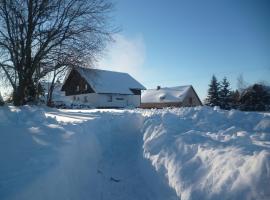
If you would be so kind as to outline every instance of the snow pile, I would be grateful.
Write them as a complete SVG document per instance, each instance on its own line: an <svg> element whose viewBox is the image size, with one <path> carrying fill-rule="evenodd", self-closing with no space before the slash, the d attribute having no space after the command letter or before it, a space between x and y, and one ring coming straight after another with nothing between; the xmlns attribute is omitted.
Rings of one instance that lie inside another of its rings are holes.
<svg viewBox="0 0 270 200"><path fill-rule="evenodd" d="M143 120L140 114L132 111L106 110L85 111L81 110L69 110L59 111L55 109L42 109L25 106L19 109L13 107L0 110L1 116L0 130L1 135L0 146L0 200L45 200L50 199L55 200L60 199L83 200L92 199L96 200L103 199L121 200L154 199L158 200L171 199L178 199L175 193L153 169L150 162L143 158L142 148L142 135L140 131Z"/></svg>
<svg viewBox="0 0 270 200"><path fill-rule="evenodd" d="M0 200L35 200L58 199L83 200L90 199L99 200L103 199L120 200L154 200L228 199L270 199L270 114L249 113L234 111L225 111L204 107L175 109L151 110L62 110L24 106L19 108L5 106L0 108Z"/></svg>
<svg viewBox="0 0 270 200"><path fill-rule="evenodd" d="M162 111L158 110L146 113L147 117L143 128L144 136L144 156L150 160L155 168L160 174L164 174L168 181L170 186L174 188L178 195L182 200L195 199L270 199L270 193L270 119L269 115L254 113L247 113L236 111L224 111L203 107L197 108L188 108Z"/></svg>
<svg viewBox="0 0 270 200"><path fill-rule="evenodd" d="M44 110L33 107L26 106L21 108L9 107L2 107L0 110L0 168L0 199L11 199L11 196L18 195L29 185L33 184L34 181L45 172L51 169L57 164L58 155L57 148L65 142L64 138L67 131L60 127L57 121L51 118L46 118ZM21 199L19 195L16 199Z"/></svg>

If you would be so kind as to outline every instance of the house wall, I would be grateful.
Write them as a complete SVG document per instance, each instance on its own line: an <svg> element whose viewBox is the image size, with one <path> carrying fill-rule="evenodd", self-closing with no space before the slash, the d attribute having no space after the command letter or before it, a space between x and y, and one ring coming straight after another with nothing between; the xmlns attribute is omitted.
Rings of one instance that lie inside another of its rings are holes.
<svg viewBox="0 0 270 200"><path fill-rule="evenodd" d="M186 107L199 106L201 105L201 103L193 89L189 89L189 90L185 99L183 100L182 105L182 106ZM192 98L192 103L190 102L190 98Z"/></svg>
<svg viewBox="0 0 270 200"><path fill-rule="evenodd" d="M98 107L105 108L110 107L114 108L129 107L127 106L135 107L139 107L140 105L140 99L141 99L140 95L131 95L111 94L103 94L91 93L89 94L82 94L70 96L68 96L68 97L72 103L79 104L88 105L94 107Z"/></svg>
<svg viewBox="0 0 270 200"><path fill-rule="evenodd" d="M135 107L140 107L141 103L141 95L127 95L128 101L128 106Z"/></svg>

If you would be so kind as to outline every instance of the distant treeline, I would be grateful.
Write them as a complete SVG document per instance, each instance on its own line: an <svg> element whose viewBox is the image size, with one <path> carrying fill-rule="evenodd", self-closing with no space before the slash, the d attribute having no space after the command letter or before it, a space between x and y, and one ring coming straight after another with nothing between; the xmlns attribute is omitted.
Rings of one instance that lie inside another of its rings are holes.
<svg viewBox="0 0 270 200"><path fill-rule="evenodd" d="M222 109L230 110L231 109L237 109L245 111L270 111L270 87L264 84L260 83L256 83L246 87L235 90L231 90L229 82L225 76L222 81L219 82L215 76L213 75L209 86L207 98L205 100L205 105L212 106L218 106Z"/></svg>

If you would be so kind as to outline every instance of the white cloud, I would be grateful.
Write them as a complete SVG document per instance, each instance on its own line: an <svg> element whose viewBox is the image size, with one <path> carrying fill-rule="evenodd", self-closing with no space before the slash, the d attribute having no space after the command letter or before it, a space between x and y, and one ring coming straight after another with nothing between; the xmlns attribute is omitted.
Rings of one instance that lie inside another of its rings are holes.
<svg viewBox="0 0 270 200"><path fill-rule="evenodd" d="M139 77L142 75L144 62L145 60L145 46L144 41L142 35L138 35L134 37L130 38L120 34L116 34L115 36L114 34L114 42L107 47L105 51L104 55L97 64L98 68L103 69L125 72L129 73L135 77Z"/></svg>

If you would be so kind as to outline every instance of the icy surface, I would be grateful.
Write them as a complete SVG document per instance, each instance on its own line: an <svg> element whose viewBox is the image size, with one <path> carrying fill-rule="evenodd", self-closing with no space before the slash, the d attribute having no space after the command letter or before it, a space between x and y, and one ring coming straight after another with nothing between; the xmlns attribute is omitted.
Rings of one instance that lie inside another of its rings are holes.
<svg viewBox="0 0 270 200"><path fill-rule="evenodd" d="M105 199L115 200L140 199L168 200L179 199L185 200L198 199L270 199L270 114L233 111L224 111L205 107L157 110L62 110L24 106L20 108L3 106L0 111L0 199L4 200L75 199L92 199L96 200Z"/></svg>
<svg viewBox="0 0 270 200"><path fill-rule="evenodd" d="M151 103L170 102L182 102L185 98L188 93L189 89L191 89L191 88L190 84L189 86L167 87L158 89L148 89L142 92L142 94L141 99L142 103Z"/></svg>

